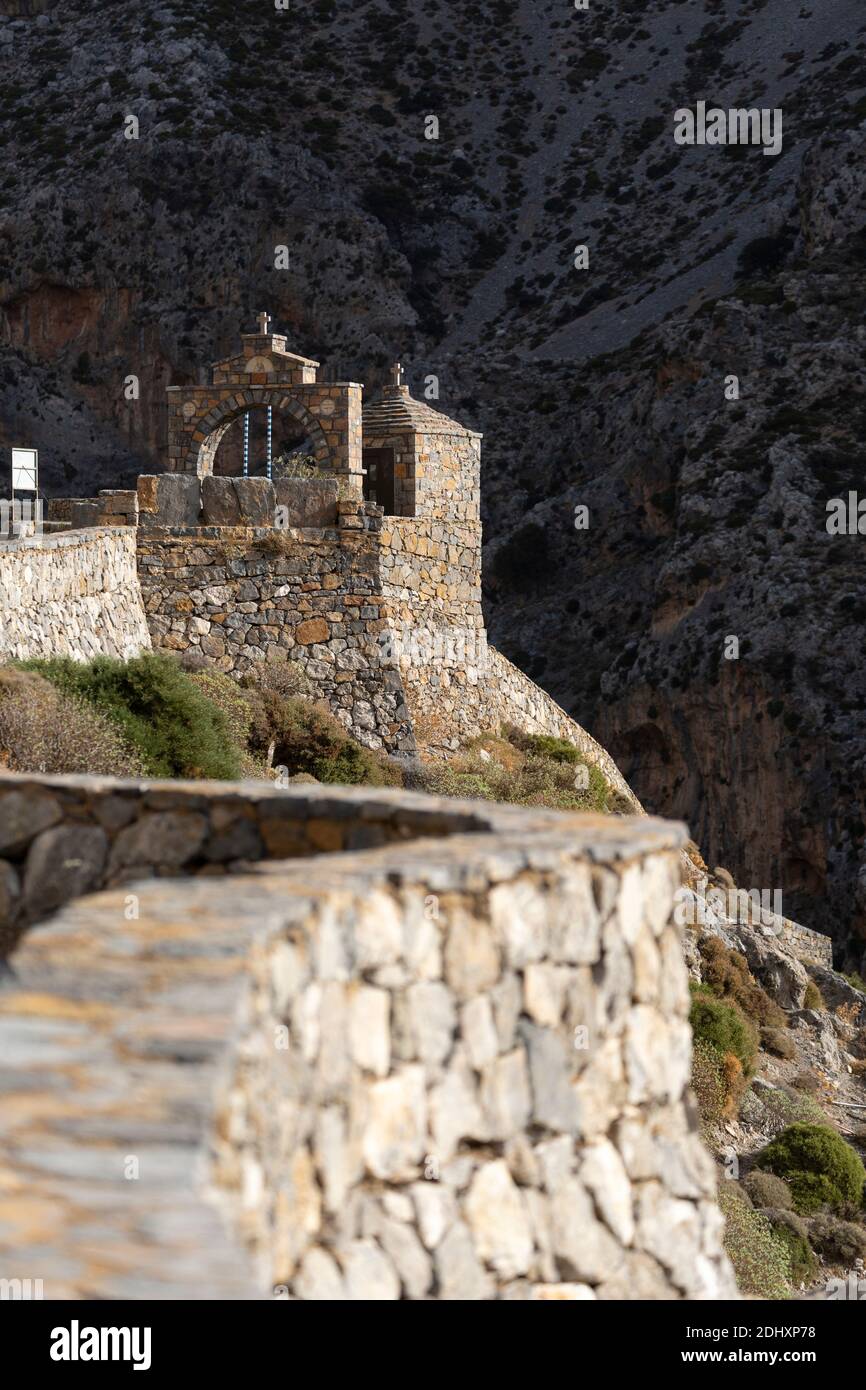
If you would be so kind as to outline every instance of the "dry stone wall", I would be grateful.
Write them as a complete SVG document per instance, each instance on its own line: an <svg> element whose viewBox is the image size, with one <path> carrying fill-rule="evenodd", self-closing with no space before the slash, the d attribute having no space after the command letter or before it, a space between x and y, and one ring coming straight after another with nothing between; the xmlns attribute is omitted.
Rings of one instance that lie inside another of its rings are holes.
<svg viewBox="0 0 866 1390"><path fill-rule="evenodd" d="M429 837L461 830L489 830L507 821L512 808L490 808L406 793L399 803L399 819L390 795L373 788L347 793L339 788L310 795L306 786L279 788L268 782L215 783L202 781L150 782L88 776L52 776L8 773L0 777L0 958L6 955L24 929L83 893L159 874L212 875L235 872L245 864L262 859L306 856L326 851L355 850L421 835Z"/></svg>
<svg viewBox="0 0 866 1390"><path fill-rule="evenodd" d="M151 642L136 575L136 536L131 528L112 527L0 542L0 661L51 656L70 656L80 661L100 655L128 659L150 648Z"/></svg>
<svg viewBox="0 0 866 1390"><path fill-rule="evenodd" d="M688 1095L690 1041L686 968L672 906L684 829L645 818L625 820L428 801L438 838L417 838L420 798L388 790L373 799L393 833L380 847L260 866L219 882L153 880L93 896L30 931L10 960L17 980L0 994L0 1084L16 1086L19 1100L0 1138L0 1162L13 1190L27 1193L0 1225L0 1274L42 1278L51 1297L246 1297L269 1292L294 1299L527 1299L540 1301L735 1297L734 1280L722 1247L713 1163L701 1145ZM321 828L368 821L369 793L304 788L307 817ZM141 1183L125 1181L124 1157L139 1155Z"/></svg>
<svg viewBox="0 0 866 1390"><path fill-rule="evenodd" d="M365 530L359 516L357 527L295 531L225 527L167 528L139 535L139 572L144 604L155 647L202 654L222 670L240 675L258 662L281 663L290 659L302 665L336 717L368 747L409 753L414 745L400 679L382 660L385 621L375 533Z"/></svg>

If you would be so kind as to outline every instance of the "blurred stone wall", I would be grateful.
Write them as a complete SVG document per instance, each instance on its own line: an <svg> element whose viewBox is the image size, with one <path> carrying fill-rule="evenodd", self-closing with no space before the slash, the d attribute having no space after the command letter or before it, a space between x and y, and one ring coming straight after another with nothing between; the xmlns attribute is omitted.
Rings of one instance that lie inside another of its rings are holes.
<svg viewBox="0 0 866 1390"><path fill-rule="evenodd" d="M370 821L370 792L303 788L303 806L317 843L357 849L250 868L222 879L150 879L93 895L28 933L10 960L17 977L0 995L0 1082L19 1096L0 1140L0 1160L17 1199L0 1228L0 1275L45 1280L44 1296L207 1298L553 1300L735 1297L733 1277L722 1248L713 1163L701 1144L688 1092L691 1046L686 968L672 908L684 828L647 818L623 819L445 802L390 790L372 796L382 830L378 848L343 833ZM102 788L103 811L128 787ZM137 1156L139 1182L128 1181L128 1156Z"/></svg>

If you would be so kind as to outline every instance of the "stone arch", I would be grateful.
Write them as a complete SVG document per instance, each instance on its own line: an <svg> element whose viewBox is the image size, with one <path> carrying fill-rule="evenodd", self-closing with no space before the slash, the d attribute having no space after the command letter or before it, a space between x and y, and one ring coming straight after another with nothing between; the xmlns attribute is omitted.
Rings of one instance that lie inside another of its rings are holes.
<svg viewBox="0 0 866 1390"><path fill-rule="evenodd" d="M205 437L191 443L187 459L191 466L187 471L194 471L200 476L212 474L214 460L222 438L232 422L249 409L269 405L275 410L289 415L306 429L313 441L313 452L318 464L335 472L330 448L320 422L298 399L278 390L254 392L254 399L240 401L234 396L215 405L197 423L197 432Z"/></svg>

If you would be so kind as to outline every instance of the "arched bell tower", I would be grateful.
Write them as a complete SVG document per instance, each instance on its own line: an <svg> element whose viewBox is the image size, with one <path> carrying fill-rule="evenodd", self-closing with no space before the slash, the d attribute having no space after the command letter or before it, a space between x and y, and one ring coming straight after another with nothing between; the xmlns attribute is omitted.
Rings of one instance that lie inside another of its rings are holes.
<svg viewBox="0 0 866 1390"><path fill-rule="evenodd" d="M242 352L213 364L209 386L168 387L168 471L206 475L213 471L213 461L221 439L231 422L251 409L262 406L292 416L312 438L315 459L321 468L349 478L359 498L362 493L362 385L356 382L318 383L317 377L318 362L287 351L285 336L270 332L270 317L265 313L258 315L257 331L241 335Z"/></svg>

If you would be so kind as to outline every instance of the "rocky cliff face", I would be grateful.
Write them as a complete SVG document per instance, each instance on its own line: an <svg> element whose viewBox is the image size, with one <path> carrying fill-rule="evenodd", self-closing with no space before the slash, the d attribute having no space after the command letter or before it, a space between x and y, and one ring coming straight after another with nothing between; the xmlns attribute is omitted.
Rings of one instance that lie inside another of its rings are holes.
<svg viewBox="0 0 866 1390"><path fill-rule="evenodd" d="M866 284L866 239L863 232L864 140L854 132L812 148L792 197L799 201L800 227L789 246L780 238L760 243L743 259L752 272L721 296L643 336L623 352L585 366L576 385L570 372L553 367L543 383L554 419L566 418L561 461L547 465L526 516L502 488L493 500L500 537L489 544L491 637L598 733L645 804L685 818L712 862L727 862L741 884L783 891L786 914L833 933L859 964L866 930L861 883L864 825L862 788L864 667L860 658L864 556L861 536L828 534L828 503L861 486L859 459L864 426L863 307ZM589 530L574 530L574 507L589 507ZM529 382L505 429L532 396ZM739 399L727 399L731 375L738 378Z"/></svg>
<svg viewBox="0 0 866 1390"><path fill-rule="evenodd" d="M712 862L724 860L747 886L783 889L787 914L832 930L861 963L866 907L856 896L864 832L860 540L825 533L825 501L856 485L862 410L864 117L862 63L866 18L854 0L793 7L788 0L594 0L586 13L550 0L484 0L459 14L442 0L371 0L348 9L327 0L281 12L253 0L170 1L150 7L8 0L0 9L0 90L5 114L0 242L0 445L37 444L48 490L83 495L158 467L164 437L163 386L196 380L261 307L328 373L376 383L388 360L400 353L416 390L435 374L443 408L486 434L484 494L491 639L607 743L649 809L687 818ZM673 110L699 101L783 108L783 153L770 159L757 148L684 149L673 144ZM574 505L590 507L589 530L574 530ZM590 247L590 270L574 269L575 245ZM740 400L725 400L725 377L739 376ZM725 637L739 637L739 660L725 659ZM275 268L276 247L288 248L288 269Z"/></svg>

